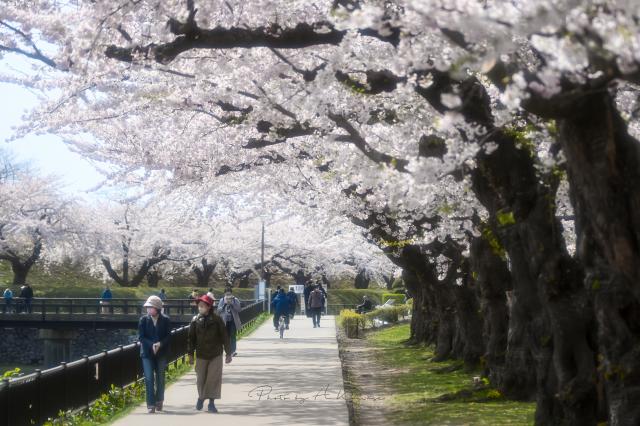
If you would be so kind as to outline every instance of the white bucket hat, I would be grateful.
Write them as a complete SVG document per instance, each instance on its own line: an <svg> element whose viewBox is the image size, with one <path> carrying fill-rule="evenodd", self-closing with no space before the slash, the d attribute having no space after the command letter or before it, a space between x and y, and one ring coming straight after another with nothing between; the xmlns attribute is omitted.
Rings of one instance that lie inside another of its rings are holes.
<svg viewBox="0 0 640 426"><path fill-rule="evenodd" d="M146 307L152 307L157 309L160 310L163 308L163 303L161 299L158 296L152 295L147 300L143 306Z"/></svg>

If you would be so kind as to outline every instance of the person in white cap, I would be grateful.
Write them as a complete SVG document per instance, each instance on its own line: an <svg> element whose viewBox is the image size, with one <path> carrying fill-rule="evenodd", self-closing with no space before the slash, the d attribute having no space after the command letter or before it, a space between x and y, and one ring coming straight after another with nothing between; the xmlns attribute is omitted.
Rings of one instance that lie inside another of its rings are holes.
<svg viewBox="0 0 640 426"><path fill-rule="evenodd" d="M157 296L150 296L144 305L148 314L141 316L138 327L140 346L140 351L145 379L147 409L150 414L163 409L165 381L165 372L167 364L167 357L171 334L171 325L169 317L162 313L163 301Z"/></svg>

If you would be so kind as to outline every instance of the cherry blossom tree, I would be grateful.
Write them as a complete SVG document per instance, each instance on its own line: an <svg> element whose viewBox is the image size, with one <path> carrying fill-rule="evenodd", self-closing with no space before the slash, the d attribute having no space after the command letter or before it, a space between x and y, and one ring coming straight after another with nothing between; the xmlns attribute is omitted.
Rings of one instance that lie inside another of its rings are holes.
<svg viewBox="0 0 640 426"><path fill-rule="evenodd" d="M39 64L33 75L3 77L44 91L57 86L65 89L36 109L24 131L50 131L64 136L75 149L93 159L118 164L116 180L140 180L141 167L148 188L175 188L198 183L201 192L222 188L230 193L274 194L262 200L269 211L284 198L304 208L305 216L318 209L329 218L346 218L364 230L366 238L400 268L418 306L412 319L412 339L435 344L438 358L460 357L470 364L486 353L489 377L510 397L537 399L537 424L591 424L607 419L612 424L640 422L637 364L640 256L635 208L638 196L638 157L639 9L635 2L547 1L352 1L251 3L228 1L221 5L189 0L168 2L76 3L41 2L26 7L11 3L1 13L0 50L29 57Z"/></svg>

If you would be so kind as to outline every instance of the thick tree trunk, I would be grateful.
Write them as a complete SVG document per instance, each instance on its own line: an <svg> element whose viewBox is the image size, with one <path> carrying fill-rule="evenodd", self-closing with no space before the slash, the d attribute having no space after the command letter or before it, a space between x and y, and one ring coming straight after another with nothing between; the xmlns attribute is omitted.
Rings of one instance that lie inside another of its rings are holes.
<svg viewBox="0 0 640 426"><path fill-rule="evenodd" d="M216 266L216 262L209 264L207 259L202 258L201 263L202 267L192 266L192 269L197 279L197 287L202 288L209 288L210 279L214 271Z"/></svg>
<svg viewBox="0 0 640 426"><path fill-rule="evenodd" d="M482 328L482 319L479 314L480 306L476 293L473 281L466 270L461 286L454 284L453 288L456 310L456 321L459 339L463 345L462 350L461 357L467 369L472 370L477 367L484 352L484 348Z"/></svg>
<svg viewBox="0 0 640 426"><path fill-rule="evenodd" d="M600 358L599 369L604 385L610 425L640 424L640 151L640 142L629 135L624 121L616 110L614 100L607 90L586 94L566 116L558 119L559 139L566 157L572 198L576 214L577 252L585 266L587 275L586 286L592 297L597 325L597 345Z"/></svg>
<svg viewBox="0 0 640 426"><path fill-rule="evenodd" d="M511 277L503 254L489 244L493 233L486 230L481 237L472 239L470 249L471 275L476 283L480 301L480 309L483 321L483 340L485 344L482 360L485 375L495 384L499 383L504 368L508 334L509 314L507 303L506 292L512 290Z"/></svg>
<svg viewBox="0 0 640 426"><path fill-rule="evenodd" d="M407 288L413 300L413 307L410 330L410 343L415 344L419 344L427 342L432 334L433 330L431 329L432 323L428 320L429 312L425 298L425 287L421 285L418 278L414 272L408 269L403 269L402 274L404 280Z"/></svg>
<svg viewBox="0 0 640 426"><path fill-rule="evenodd" d="M370 279L366 270L364 269L360 269L362 270L359 270L355 278L354 285L356 289L365 289L369 288Z"/></svg>
<svg viewBox="0 0 640 426"><path fill-rule="evenodd" d="M13 274L14 274L13 279L13 285L16 287L22 286L26 283L26 279L31 267L31 265L26 264L19 261L11 261L11 266Z"/></svg>
<svg viewBox="0 0 640 426"><path fill-rule="evenodd" d="M149 270L146 276L149 287L153 288L157 288L159 286L159 282L161 278L160 273L156 270Z"/></svg>
<svg viewBox="0 0 640 426"><path fill-rule="evenodd" d="M14 253L1 254L0 259L9 261L14 275L13 280L13 286L23 286L27 281L26 279L31 268L40 257L42 246L42 242L38 234L35 238L33 247L30 256L23 261Z"/></svg>
<svg viewBox="0 0 640 426"><path fill-rule="evenodd" d="M593 378L595 374L595 355L589 343L588 327L590 320L588 301L582 287L582 273L575 261L567 254L562 237L562 229L555 217L554 202L557 183L549 178L549 182L540 183L530 153L524 148L517 148L514 138L499 131L494 138L499 147L490 154L478 154L478 171L473 176L474 188L479 199L487 208L510 259L514 286L507 357L503 376L500 385L508 395L524 396L531 391L532 378L528 371L535 371L537 405L536 424L596 424L597 395Z"/></svg>

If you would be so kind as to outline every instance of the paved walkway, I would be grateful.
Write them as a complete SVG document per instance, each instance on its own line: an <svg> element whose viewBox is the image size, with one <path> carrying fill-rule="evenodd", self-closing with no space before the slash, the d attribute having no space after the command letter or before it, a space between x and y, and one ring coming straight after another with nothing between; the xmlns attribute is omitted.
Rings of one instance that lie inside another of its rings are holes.
<svg viewBox="0 0 640 426"><path fill-rule="evenodd" d="M283 340L273 329L271 320L265 323L251 335L238 341L238 354L230 364L225 364L223 375L222 399L216 400L217 414L207 413L206 408L200 413L194 408L197 397L194 372L189 372L165 390L165 412L156 414L146 414L146 404L137 407L133 413L113 424L120 426L149 425L193 425L227 424L231 426L258 425L348 425L348 414L343 392L343 382L336 338L334 316L323 316L321 328L314 329L311 320L299 315L293 321Z"/></svg>

